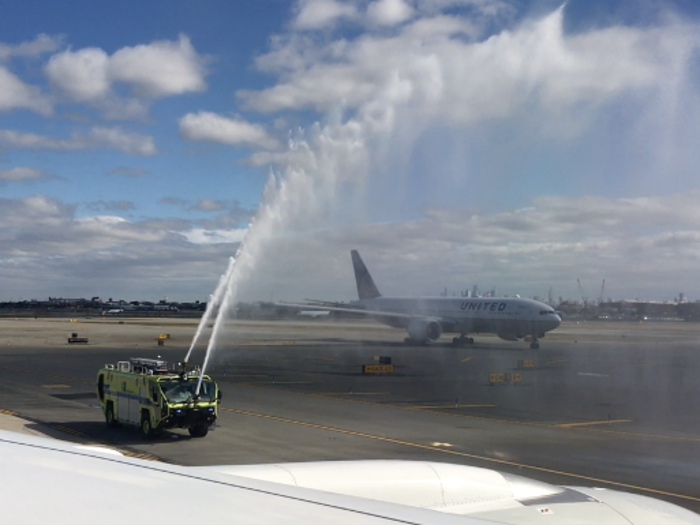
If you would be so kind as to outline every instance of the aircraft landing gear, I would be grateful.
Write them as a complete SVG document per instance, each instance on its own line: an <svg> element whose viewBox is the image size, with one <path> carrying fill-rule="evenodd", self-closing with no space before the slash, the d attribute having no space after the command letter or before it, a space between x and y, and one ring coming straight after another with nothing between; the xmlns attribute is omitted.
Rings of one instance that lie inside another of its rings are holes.
<svg viewBox="0 0 700 525"><path fill-rule="evenodd" d="M461 337L454 337L452 341L454 345L458 346L467 345L473 345L474 343L474 339L470 337L463 335L459 336Z"/></svg>
<svg viewBox="0 0 700 525"><path fill-rule="evenodd" d="M540 347L538 339L533 339L530 345L530 349L535 350L539 349Z"/></svg>

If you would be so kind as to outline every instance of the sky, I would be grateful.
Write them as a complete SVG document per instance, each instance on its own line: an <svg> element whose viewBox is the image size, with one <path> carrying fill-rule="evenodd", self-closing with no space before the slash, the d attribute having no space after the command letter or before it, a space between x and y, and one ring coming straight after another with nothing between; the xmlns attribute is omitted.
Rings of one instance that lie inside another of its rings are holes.
<svg viewBox="0 0 700 525"><path fill-rule="evenodd" d="M700 7L693 1L571 0L565 4L547 0L261 0L250 2L169 0L142 2L5 2L0 23L0 300L98 296L104 299L206 301L237 252L236 297L242 300L354 299L355 293L349 250L359 249L380 290L387 295L458 293L472 287L525 296L597 297L604 278L607 298L671 300L680 293L700 300L700 205Z"/></svg>

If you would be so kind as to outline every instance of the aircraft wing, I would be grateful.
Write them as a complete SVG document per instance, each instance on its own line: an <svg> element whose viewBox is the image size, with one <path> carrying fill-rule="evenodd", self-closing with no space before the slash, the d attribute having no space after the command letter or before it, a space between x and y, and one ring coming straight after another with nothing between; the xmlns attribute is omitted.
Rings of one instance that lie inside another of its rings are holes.
<svg viewBox="0 0 700 525"><path fill-rule="evenodd" d="M339 307L310 303L298 303L281 301L274 304L281 306L285 306L299 308L307 310L314 310L333 311L365 315L369 317L380 317L406 320L427 318L436 320L444 324L454 324L455 320L451 318L446 318L438 316L433 316L417 314L412 314L375 310L371 310L360 307Z"/></svg>
<svg viewBox="0 0 700 525"><path fill-rule="evenodd" d="M124 457L116 451L101 451L96 447L85 447L56 440L0 431L0 467L4 481L0 497L4 522L15 524L60 523L93 523L121 525L128 523L192 523L252 525L285 524L338 524L385 525L397 523L423 525L495 525L490 521L454 516L432 511L248 478L194 467L185 467Z"/></svg>
<svg viewBox="0 0 700 525"><path fill-rule="evenodd" d="M520 525L555 524L636 525L662 523L666 525L699 524L700 516L677 506L650 498L613 491L557 487L484 469L445 464L401 461L391 462L332 462L245 466L187 467L125 457L116 451L0 430L0 467L5 479L0 496L4 521L15 525L66 522L124 525L135 520L141 523L191 523L255 525L269 524L452 525Z"/></svg>

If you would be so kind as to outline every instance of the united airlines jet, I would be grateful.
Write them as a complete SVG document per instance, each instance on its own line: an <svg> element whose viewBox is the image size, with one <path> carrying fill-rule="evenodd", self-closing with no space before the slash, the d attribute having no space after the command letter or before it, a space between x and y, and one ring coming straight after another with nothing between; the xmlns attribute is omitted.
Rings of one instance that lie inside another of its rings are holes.
<svg viewBox="0 0 700 525"><path fill-rule="evenodd" d="M443 333L460 334L452 339L454 344L473 344L473 339L469 334L492 333L507 341L529 340L531 349L539 349L539 338L560 325L562 319L550 306L538 301L520 298L483 298L479 297L463 298L431 297L386 297L381 295L357 250L352 250L351 254L355 275L359 300L351 302L348 306L318 301L304 304L282 303L291 306L346 312L365 315L393 327L405 329L409 335L404 342L421 344L438 340Z"/></svg>

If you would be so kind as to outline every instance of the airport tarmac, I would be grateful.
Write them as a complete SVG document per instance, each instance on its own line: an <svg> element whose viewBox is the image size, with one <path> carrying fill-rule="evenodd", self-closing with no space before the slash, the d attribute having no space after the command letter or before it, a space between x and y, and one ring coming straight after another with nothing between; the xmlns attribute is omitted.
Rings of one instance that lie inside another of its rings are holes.
<svg viewBox="0 0 700 525"><path fill-rule="evenodd" d="M185 431L172 431L153 441L144 441L136 429L107 429L94 392L95 373L102 365L131 357L161 357L171 361L182 360L195 332L197 320L115 318L102 319L0 319L0 424L18 424L12 414L26 419L26 429L64 439L104 443L143 457L189 465L239 464L350 459L404 459L442 461L494 468L560 484L609 487L659 497L700 512L700 324L685 323L566 323L542 340L540 350L530 350L525 342L506 342L490 336L476 336L474 346L455 347L445 341L422 347L403 346L403 332L365 321L241 321L230 323L211 361L209 372L225 391L217 428L204 439L191 439ZM377 364L379 356L391 357L394 370L390 375L362 375L362 364ZM69 345L66 340L74 332L90 341L83 345ZM200 345L190 361L202 362L204 350ZM159 334L170 334L160 347L157 343Z"/></svg>

